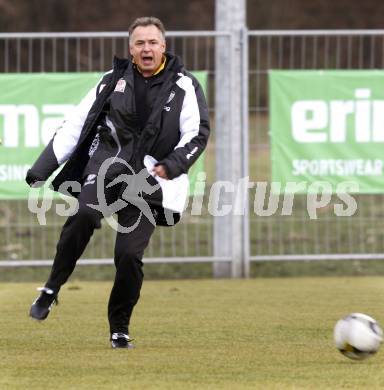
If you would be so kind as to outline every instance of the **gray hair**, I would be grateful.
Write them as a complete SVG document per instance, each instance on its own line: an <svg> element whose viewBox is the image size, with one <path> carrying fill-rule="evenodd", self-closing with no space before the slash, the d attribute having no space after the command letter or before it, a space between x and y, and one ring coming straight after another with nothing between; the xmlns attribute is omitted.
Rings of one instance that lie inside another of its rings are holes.
<svg viewBox="0 0 384 390"><path fill-rule="evenodd" d="M134 20L128 29L130 39L131 37L133 32L137 27L142 26L148 26L152 25L156 26L161 33L164 41L165 39L165 29L163 24L161 20L155 17L151 16L147 16L143 17L140 17Z"/></svg>

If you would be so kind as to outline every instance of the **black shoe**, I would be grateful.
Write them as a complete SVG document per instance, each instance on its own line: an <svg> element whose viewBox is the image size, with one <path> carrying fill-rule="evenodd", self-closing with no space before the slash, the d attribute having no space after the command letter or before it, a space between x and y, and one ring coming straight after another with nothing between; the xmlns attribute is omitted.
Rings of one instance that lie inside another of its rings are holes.
<svg viewBox="0 0 384 390"><path fill-rule="evenodd" d="M41 287L36 290L41 291L40 296L34 301L32 305L29 313L32 318L38 320L42 320L46 319L54 303L58 304L57 294L55 294L53 290L46 287Z"/></svg>
<svg viewBox="0 0 384 390"><path fill-rule="evenodd" d="M129 349L134 348L134 344L132 343L133 339L130 339L129 335L122 333L112 333L111 337L110 339L112 348L125 348Z"/></svg>

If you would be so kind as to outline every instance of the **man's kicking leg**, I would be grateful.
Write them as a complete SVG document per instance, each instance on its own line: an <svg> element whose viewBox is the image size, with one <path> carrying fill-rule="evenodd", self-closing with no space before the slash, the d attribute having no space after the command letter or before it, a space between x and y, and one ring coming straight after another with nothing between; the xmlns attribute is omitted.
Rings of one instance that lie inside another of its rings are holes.
<svg viewBox="0 0 384 390"><path fill-rule="evenodd" d="M48 315L54 303L57 302L57 296L62 285L68 280L74 269L77 261L84 251L95 229L101 226L100 222L103 216L99 211L87 206L87 204L97 204L97 186L95 182L94 184L84 186L79 196L79 208L76 214L69 217L64 225L57 245L57 249L50 275L44 287L37 289L41 292L39 297L33 303L30 310L30 316L37 320L44 320Z"/></svg>

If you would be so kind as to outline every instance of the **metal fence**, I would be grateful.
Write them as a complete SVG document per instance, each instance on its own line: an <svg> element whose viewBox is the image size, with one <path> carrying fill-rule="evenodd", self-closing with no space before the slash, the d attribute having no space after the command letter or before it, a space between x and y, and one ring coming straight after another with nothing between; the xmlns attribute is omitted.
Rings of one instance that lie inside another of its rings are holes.
<svg viewBox="0 0 384 390"><path fill-rule="evenodd" d="M365 69L382 68L384 61L384 31L313 31L246 31L240 37L242 41L242 56L247 62L248 73L246 86L243 90L249 102L249 117L245 124L249 129L249 143L245 146L249 156L249 172L252 181L270 181L268 83L268 70L273 69ZM244 258L243 262L271 260L311 260L355 258L384 258L383 195L361 195L357 198L359 206L358 211L353 217L345 218L336 217L325 208L318 220L309 220L305 207L305 197L296 197L293 216L259 217L251 212L249 218L250 257ZM0 34L0 72L60 72L105 71L110 68L113 55L128 56L128 38L125 33L112 33ZM19 264L17 260L51 259L63 220L53 213L48 216L48 224L44 227L38 225L33 215L27 212L26 203L21 201L10 201L0 205L0 257L2 265ZM197 217L191 215L187 209L183 222L174 228L157 230L146 253L146 261L227 261L231 259L231 253L219 259L215 257L214 248L213 218L207 211L209 184L203 204L204 215ZM215 151L217 147L215 128L215 42L218 37L228 39L228 47L231 38L227 33L207 32L169 32L167 36L168 49L181 56L189 70L205 70L209 73L208 98L212 122L212 135L206 155L208 183L212 183L215 178ZM84 256L90 259L108 259L112 257L113 231L104 228L96 233ZM252 211L254 197L251 189L250 195Z"/></svg>
<svg viewBox="0 0 384 390"><path fill-rule="evenodd" d="M253 181L270 180L270 164L268 88L268 70L273 69L382 69L384 65L384 30L359 31L312 31L249 31L249 139L250 170ZM358 212L352 217L336 217L332 212L332 206L323 210L317 220L310 220L307 213L305 196L296 196L292 216L275 215L270 217L257 217L253 214L250 219L251 260L280 260L371 259L384 258L383 195L361 195L356 197L358 204Z"/></svg>
<svg viewBox="0 0 384 390"><path fill-rule="evenodd" d="M15 73L48 72L83 72L96 71L103 72L111 69L113 56L127 57L129 46L127 33L36 33L26 34L13 33L0 35L0 72ZM65 219L52 211L47 212L47 225L41 226L37 223L36 216L27 211L27 201L13 200L0 203L0 260L0 266L44 265L49 263L54 254L56 242ZM203 207L203 216L190 216L190 206L185 212L183 221L174 228L157 228L145 255L146 262L197 262L228 261L229 257L214 258L213 249L213 219L206 210L206 201ZM214 130L214 100L215 38L220 35L225 39L229 40L228 34L220 34L213 32L168 32L167 37L167 49L182 57L186 68L192 71L202 70L208 73L208 102ZM111 263L113 255L114 231L103 223L103 228L95 233L83 256L87 259L86 264ZM208 181L213 181L215 137L213 133L207 148L206 159Z"/></svg>

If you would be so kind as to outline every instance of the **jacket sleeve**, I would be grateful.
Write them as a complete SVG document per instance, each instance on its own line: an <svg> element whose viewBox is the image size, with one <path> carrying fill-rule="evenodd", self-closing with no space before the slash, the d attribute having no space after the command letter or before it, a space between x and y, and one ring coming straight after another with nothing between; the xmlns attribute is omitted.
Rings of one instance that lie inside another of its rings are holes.
<svg viewBox="0 0 384 390"><path fill-rule="evenodd" d="M96 97L96 87L91 89L78 105L67 115L62 124L56 131L52 139L47 145L31 168L27 171L26 182L31 186L35 186L37 182L43 182L48 179L55 170L70 157L76 146L84 123L90 109Z"/></svg>
<svg viewBox="0 0 384 390"><path fill-rule="evenodd" d="M188 170L201 154L205 148L208 140L210 130L209 125L209 117L207 104L201 87L197 80L192 76L188 75L180 78L176 84L185 91L184 99L180 116L180 140L173 152L169 154L166 158L158 162L156 165L164 165L168 178L172 179L184 173L188 173Z"/></svg>

